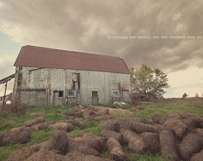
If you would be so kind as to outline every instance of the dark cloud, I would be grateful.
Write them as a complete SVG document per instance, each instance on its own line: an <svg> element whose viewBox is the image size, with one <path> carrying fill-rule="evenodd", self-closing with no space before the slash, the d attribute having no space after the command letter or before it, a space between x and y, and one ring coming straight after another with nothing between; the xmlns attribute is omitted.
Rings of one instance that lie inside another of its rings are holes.
<svg viewBox="0 0 203 161"><path fill-rule="evenodd" d="M147 64L151 66L158 67L168 71L182 70L187 69L191 64L201 68L203 63L203 48L202 44L203 34L203 12L202 10L203 4L202 0L196 0L192 1L186 0L181 0L177 1L173 0L169 1L165 0L159 1L154 0L150 1L146 0L141 1L135 0L122 1L118 0L105 1L99 0L95 1L91 0L74 0L76 1L64 0L59 1L53 0L42 0L38 1L28 0L21 0L20 2L12 0L0 0L4 5L0 10L1 19L0 24L8 23L11 26L19 25L23 32L23 44L29 44L69 50L83 51L87 52L105 54L118 56L123 58L129 67L136 67L142 64ZM150 36L152 39L108 39L108 36L135 36ZM184 40L173 36L185 36ZM187 36L195 36L195 39L187 38ZM167 39L162 39L162 36L167 36ZM197 36L201 36L201 39L197 39Z"/></svg>

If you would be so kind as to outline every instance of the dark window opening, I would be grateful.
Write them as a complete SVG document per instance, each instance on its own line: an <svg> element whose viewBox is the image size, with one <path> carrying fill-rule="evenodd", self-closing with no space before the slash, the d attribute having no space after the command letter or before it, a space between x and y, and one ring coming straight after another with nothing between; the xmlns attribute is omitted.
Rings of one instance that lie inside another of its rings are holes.
<svg viewBox="0 0 203 161"><path fill-rule="evenodd" d="M59 91L59 97L63 97L63 91Z"/></svg>
<svg viewBox="0 0 203 161"><path fill-rule="evenodd" d="M98 97L98 91L92 91L92 97Z"/></svg>
<svg viewBox="0 0 203 161"><path fill-rule="evenodd" d="M75 90L75 83L77 83L73 80L72 79L73 87L72 85L72 90Z"/></svg>

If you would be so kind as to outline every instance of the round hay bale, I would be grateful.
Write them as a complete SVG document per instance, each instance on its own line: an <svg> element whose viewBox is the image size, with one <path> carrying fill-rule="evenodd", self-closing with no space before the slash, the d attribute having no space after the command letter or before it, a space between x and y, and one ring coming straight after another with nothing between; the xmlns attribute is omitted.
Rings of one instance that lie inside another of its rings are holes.
<svg viewBox="0 0 203 161"><path fill-rule="evenodd" d="M68 120L65 122L70 123L74 126L76 126L80 128L80 129L84 129L85 128L85 124L82 122L80 122L76 120Z"/></svg>
<svg viewBox="0 0 203 161"><path fill-rule="evenodd" d="M77 140L72 139L68 142L70 143L69 146L69 152L74 151L75 151L85 154L90 155L99 156L99 152L93 148L88 145L89 144L81 143L81 141L77 141Z"/></svg>
<svg viewBox="0 0 203 161"><path fill-rule="evenodd" d="M105 110L101 110L94 112L95 117L96 116L100 116L109 115L109 109L103 109Z"/></svg>
<svg viewBox="0 0 203 161"><path fill-rule="evenodd" d="M9 144L12 143L18 143L23 144L27 143L30 139L30 132L28 131L15 131L13 132L7 132L0 134L0 146L4 146Z"/></svg>
<svg viewBox="0 0 203 161"><path fill-rule="evenodd" d="M114 160L100 158L92 155L86 155L76 151L73 151L69 153L64 157L64 161L112 161Z"/></svg>
<svg viewBox="0 0 203 161"><path fill-rule="evenodd" d="M159 114L153 114L151 118L155 124L156 123L162 125L165 121L165 119Z"/></svg>
<svg viewBox="0 0 203 161"><path fill-rule="evenodd" d="M57 122L57 123L49 125L47 129L52 130L61 130L69 132L73 130L74 128L72 124L71 123L61 122Z"/></svg>
<svg viewBox="0 0 203 161"><path fill-rule="evenodd" d="M190 161L202 161L203 159L203 150L199 153L197 153L191 157Z"/></svg>
<svg viewBox="0 0 203 161"><path fill-rule="evenodd" d="M98 121L103 120L107 120L111 119L111 116L109 115L104 115L100 116L96 116L92 117L93 120Z"/></svg>
<svg viewBox="0 0 203 161"><path fill-rule="evenodd" d="M123 151L121 146L119 142L113 138L109 138L107 141L107 148L110 154L110 158L116 161L125 161L127 157L127 156Z"/></svg>
<svg viewBox="0 0 203 161"><path fill-rule="evenodd" d="M203 128L199 128L195 129L195 132L201 136L203 137Z"/></svg>
<svg viewBox="0 0 203 161"><path fill-rule="evenodd" d="M182 140L183 137L187 134L188 126L186 126L182 120L178 118L170 118L166 120L163 125L172 129L173 129L176 134L176 135L178 138L178 139Z"/></svg>
<svg viewBox="0 0 203 161"><path fill-rule="evenodd" d="M170 118L181 118L180 112L179 114L177 111L173 111L173 113L172 111L169 117Z"/></svg>
<svg viewBox="0 0 203 161"><path fill-rule="evenodd" d="M28 159L24 160L25 161L64 161L64 157L63 156L58 154L51 151L47 151L43 150L44 151L39 151L31 155Z"/></svg>
<svg viewBox="0 0 203 161"><path fill-rule="evenodd" d="M111 130L103 129L100 133L100 135L107 138L111 138L111 137L118 141L118 142L122 144L123 142L121 134L117 132Z"/></svg>
<svg viewBox="0 0 203 161"><path fill-rule="evenodd" d="M147 148L143 138L134 132L130 130L123 129L122 128L120 132L124 141L124 142L128 144L128 149L135 153L139 153L144 152L146 148Z"/></svg>
<svg viewBox="0 0 203 161"><path fill-rule="evenodd" d="M146 148L146 152L152 154L159 153L160 151L160 147L159 134L155 133L147 132L143 132L145 133L141 133L140 136L143 137L144 143L145 141Z"/></svg>
<svg viewBox="0 0 203 161"><path fill-rule="evenodd" d="M102 147L103 152L104 151L107 150L107 144L106 146L108 138L99 136L97 136L90 134L87 133L82 136L85 140L92 139L99 141ZM97 148L99 147L95 148L96 150L100 152L101 151Z"/></svg>
<svg viewBox="0 0 203 161"><path fill-rule="evenodd" d="M32 129L29 127L20 127L16 128L13 128L9 131L12 132L25 131L30 131Z"/></svg>
<svg viewBox="0 0 203 161"><path fill-rule="evenodd" d="M138 134L139 134L143 132L155 132L156 130L154 127L154 126L142 123L136 122L131 122L131 130L137 133Z"/></svg>
<svg viewBox="0 0 203 161"><path fill-rule="evenodd" d="M136 119L130 118L124 118L122 119L118 119L117 122L119 124L121 128L126 129L131 129L131 122L132 122Z"/></svg>
<svg viewBox="0 0 203 161"><path fill-rule="evenodd" d="M19 150L16 150L11 152L6 160L7 161L23 161L30 157L31 155L39 151L39 147L38 145L34 145L32 146L23 148Z"/></svg>
<svg viewBox="0 0 203 161"><path fill-rule="evenodd" d="M183 118L194 117L195 117L195 114L191 111L186 111L185 113L181 115Z"/></svg>
<svg viewBox="0 0 203 161"><path fill-rule="evenodd" d="M113 131L119 132L121 128L120 127L120 126L117 122L112 120L107 120L109 121L106 121L98 126L98 128L101 132L102 129L112 130Z"/></svg>
<svg viewBox="0 0 203 161"><path fill-rule="evenodd" d="M201 122L199 118L197 117L186 117L188 118L183 119L183 121L188 127L193 128L202 128Z"/></svg>
<svg viewBox="0 0 203 161"><path fill-rule="evenodd" d="M84 118L82 119L88 120L92 120L91 113L93 112L89 110L84 110L86 111L83 111L82 117Z"/></svg>
<svg viewBox="0 0 203 161"><path fill-rule="evenodd" d="M73 116L82 117L83 111L84 110L76 107L74 107L69 109L65 112L64 113L60 113L66 117L71 116Z"/></svg>
<svg viewBox="0 0 203 161"><path fill-rule="evenodd" d="M51 149L55 150L61 154L65 155L67 153L69 146L69 141L68 137L66 133L62 131L61 131L57 133L51 137L50 141L50 145Z"/></svg>
<svg viewBox="0 0 203 161"><path fill-rule="evenodd" d="M40 130L44 130L48 128L48 126L54 123L53 121L49 122L45 122L36 124L31 126L31 129L35 131Z"/></svg>
<svg viewBox="0 0 203 161"><path fill-rule="evenodd" d="M35 124L41 123L46 121L44 119L43 117L38 117L40 118L37 118L33 120L26 121L24 124L25 127L29 127Z"/></svg>
<svg viewBox="0 0 203 161"><path fill-rule="evenodd" d="M175 161L179 161L180 159L177 146L175 134L173 130L168 128L163 128L160 132L159 136L160 142L160 147L161 155L162 157L166 157L170 158L170 159Z"/></svg>
<svg viewBox="0 0 203 161"><path fill-rule="evenodd" d="M184 160L188 160L196 153L200 152L202 150L203 146L203 137L195 133L189 133L181 142L179 147L179 151L181 156Z"/></svg>

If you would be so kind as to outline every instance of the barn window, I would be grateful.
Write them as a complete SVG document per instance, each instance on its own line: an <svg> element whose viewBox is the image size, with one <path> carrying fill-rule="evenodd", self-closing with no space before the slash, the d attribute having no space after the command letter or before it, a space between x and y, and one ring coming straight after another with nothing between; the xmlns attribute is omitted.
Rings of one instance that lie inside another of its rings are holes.
<svg viewBox="0 0 203 161"><path fill-rule="evenodd" d="M59 97L63 97L63 91L59 91Z"/></svg>
<svg viewBox="0 0 203 161"><path fill-rule="evenodd" d="M76 97L76 92L74 91L68 91L68 97Z"/></svg>
<svg viewBox="0 0 203 161"><path fill-rule="evenodd" d="M113 97L120 97L119 91L113 91L112 94Z"/></svg>

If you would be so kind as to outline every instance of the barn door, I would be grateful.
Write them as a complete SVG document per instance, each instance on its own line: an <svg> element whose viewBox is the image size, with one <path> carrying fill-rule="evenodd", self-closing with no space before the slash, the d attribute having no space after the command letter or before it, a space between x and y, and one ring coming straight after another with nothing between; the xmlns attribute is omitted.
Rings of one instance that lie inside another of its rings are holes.
<svg viewBox="0 0 203 161"><path fill-rule="evenodd" d="M54 106L62 106L64 101L63 100L63 91L54 91L54 101L53 99L54 103Z"/></svg>
<svg viewBox="0 0 203 161"><path fill-rule="evenodd" d="M98 91L92 91L92 105L98 105Z"/></svg>

